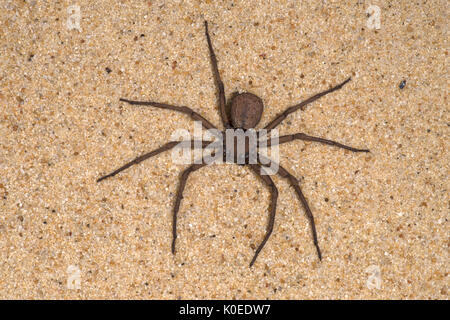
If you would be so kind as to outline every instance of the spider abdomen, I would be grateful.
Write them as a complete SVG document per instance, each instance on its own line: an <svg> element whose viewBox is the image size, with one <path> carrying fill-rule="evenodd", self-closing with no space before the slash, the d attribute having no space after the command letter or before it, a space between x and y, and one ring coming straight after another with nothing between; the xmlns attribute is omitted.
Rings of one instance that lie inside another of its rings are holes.
<svg viewBox="0 0 450 320"><path fill-rule="evenodd" d="M256 127L260 120L263 112L263 101L257 96L251 93L246 92L237 95L233 97L231 104L231 119L233 127L236 128L248 129Z"/></svg>

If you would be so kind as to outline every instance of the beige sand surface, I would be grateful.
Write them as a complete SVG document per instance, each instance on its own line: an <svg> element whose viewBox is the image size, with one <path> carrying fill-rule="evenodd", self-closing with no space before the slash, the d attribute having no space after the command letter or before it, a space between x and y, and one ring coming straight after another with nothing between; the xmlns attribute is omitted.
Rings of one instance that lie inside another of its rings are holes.
<svg viewBox="0 0 450 320"><path fill-rule="evenodd" d="M448 299L449 273L449 198L448 27L448 2L442 1L67 1L2 1L0 8L0 298L52 299L89 298L187 299L191 298L284 299L358 299L363 298ZM289 117L279 128L280 134L303 132L370 149L371 154L357 154L327 146L297 141L280 147L282 165L298 177L315 217L324 261L318 261L305 212L286 180L274 177L280 193L274 232L252 269L247 266L266 229L270 191L248 168L225 164L207 167L190 176L180 212L177 255L171 255L172 208L181 171L188 166L174 163L170 151L97 185L96 179L143 153L159 147L170 138L175 129L193 130L192 120L180 113L122 104L118 98L153 100L192 107L215 124L220 125L216 94L203 28L204 18L210 22L210 30L227 96L236 90L250 91L262 97L266 106L260 126L288 107L351 76L353 80L345 87ZM379 6L380 28L376 30L376 10L369 18L366 11L371 4ZM76 23L77 11L67 11L70 5L80 6L79 29ZM399 89L400 81L406 80L406 87Z"/></svg>

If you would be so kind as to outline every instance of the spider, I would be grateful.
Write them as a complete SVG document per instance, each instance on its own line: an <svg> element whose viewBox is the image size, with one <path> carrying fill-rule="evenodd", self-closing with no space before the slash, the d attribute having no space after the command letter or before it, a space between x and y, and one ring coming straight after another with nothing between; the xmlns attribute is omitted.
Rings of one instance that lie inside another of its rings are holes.
<svg viewBox="0 0 450 320"><path fill-rule="evenodd" d="M208 24L206 20L204 23L206 40L208 45L211 65L218 92L218 103L222 122L225 129L232 130L241 130L245 131L256 127L260 121L264 108L263 101L257 95L247 92L234 94L231 99L231 103L227 104L224 90L224 86L219 73L217 59L214 52L208 29ZM266 171L268 166L267 161L262 162L263 156L258 152L257 163L249 163L248 158L249 141L246 141L246 152L244 165L249 167L270 188L271 196L271 204L267 229L264 237L255 252L249 266L253 266L258 256L272 233L274 226L278 194L278 190L271 177ZM286 179L294 189L305 210L310 223L313 240L319 260L323 260L318 241L314 218L311 210L296 178L279 164L277 174ZM191 173L207 165L203 157L199 163L194 163L182 172L173 210L172 239L171 252L175 254L177 234L177 217L187 180ZM298 110L304 110L305 106L330 93L340 89L352 79L350 77L341 83L329 89L316 94L305 100L288 108L277 116L263 128L268 133L281 123L288 115ZM212 123L190 108L185 106L177 106L164 103L149 101L137 101L120 98L120 101L133 105L148 106L175 111L189 115L193 119L200 122L205 129L217 129ZM358 149L330 140L301 133L279 136L278 145L296 140L312 141L333 146L355 152L371 152L367 149ZM114 171L99 178L98 182L113 176L128 168L165 151L172 149L181 142L173 141L165 144L159 148L136 158ZM201 144L204 149L212 142L208 141L188 140L184 147L189 146L192 150L196 142ZM223 142L223 150L227 150L225 138ZM235 157L233 163L238 163Z"/></svg>

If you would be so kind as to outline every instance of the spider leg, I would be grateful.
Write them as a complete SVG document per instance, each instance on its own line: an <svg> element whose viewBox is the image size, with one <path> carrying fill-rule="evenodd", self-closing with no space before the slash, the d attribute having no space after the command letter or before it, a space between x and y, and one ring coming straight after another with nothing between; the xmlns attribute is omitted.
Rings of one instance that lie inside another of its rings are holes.
<svg viewBox="0 0 450 320"><path fill-rule="evenodd" d="M283 177L288 179L290 184L294 187L295 191L303 205L306 212L307 216L310 221L314 245L315 245L319 259L319 260L323 260L322 259L321 251L318 243L317 234L316 228L313 215L311 210L305 197L302 192L301 188L300 188L298 180L286 170L282 167L280 165L278 173Z"/></svg>
<svg viewBox="0 0 450 320"><path fill-rule="evenodd" d="M107 178L114 176L120 172L126 169L147 159L165 151L169 150L173 148L182 142L182 147L186 147L188 142L190 147L194 150L195 143L202 142L202 148L206 147L212 142L206 141L200 141L190 140L192 141L186 141L186 144L181 141L174 141L167 143L161 147L138 157L122 166L116 170L108 174L97 179L97 183Z"/></svg>
<svg viewBox="0 0 450 320"><path fill-rule="evenodd" d="M177 194L174 207L173 216L173 236L172 245L171 249L173 254L175 254L175 246L177 235L177 215L180 207L181 201L183 198L183 192L188 178L190 174L191 173L207 165L207 163L202 163L200 164L194 164L185 169L181 175L180 180L180 184L178 188Z"/></svg>
<svg viewBox="0 0 450 320"><path fill-rule="evenodd" d="M260 252L269 238L273 230L275 219L276 209L278 194L278 190L276 186L270 176L260 172L265 170L260 165L250 164L250 168L271 188L271 192L272 200L271 209L266 234L263 240L255 252L253 259L251 261L249 266L252 267L256 260Z"/></svg>
<svg viewBox="0 0 450 320"><path fill-rule="evenodd" d="M319 259L322 260L321 250L320 249L317 238L317 234L313 215L305 197L302 192L297 179L285 169L282 166L278 165L278 173L282 178L287 178L289 183L293 187L303 206L306 212L308 218L310 222L314 245L315 245ZM259 155L260 158L264 159L264 156ZM270 161L266 157L265 162ZM269 165L264 164L265 167Z"/></svg>
<svg viewBox="0 0 450 320"><path fill-rule="evenodd" d="M313 102L323 96L334 91L341 89L345 84L351 80L351 77L350 77L338 85L317 94L311 97L296 105L292 106L288 108L282 113L280 114L273 120L263 129L265 129L269 131L276 127L278 125L290 114L300 109L304 110L304 107L309 104Z"/></svg>
<svg viewBox="0 0 450 320"><path fill-rule="evenodd" d="M206 119L202 116L190 108L185 106L177 106L161 103L149 101L135 101L122 98L119 98L120 101L128 103L132 105L137 105L152 106L157 108L173 110L179 112L189 115L192 119L199 121L201 121L203 126L207 129L218 129Z"/></svg>
<svg viewBox="0 0 450 320"><path fill-rule="evenodd" d="M353 152L370 152L370 150L366 149L359 149L355 148L330 140L318 137L310 136L303 133L297 133L295 134L287 135L279 137L278 142L278 144L281 144L293 141L294 140L300 140L317 142L325 144L352 151ZM268 147L274 145L270 139L268 139L267 144Z"/></svg>
<svg viewBox="0 0 450 320"><path fill-rule="evenodd" d="M216 83L218 88L219 94L219 104L220 112L223 124L225 128L231 128L226 110L226 101L224 89L224 85L221 79L220 74L218 68L217 60L214 52L208 30L208 24L205 20L205 33L208 45L210 56L210 58Z"/></svg>

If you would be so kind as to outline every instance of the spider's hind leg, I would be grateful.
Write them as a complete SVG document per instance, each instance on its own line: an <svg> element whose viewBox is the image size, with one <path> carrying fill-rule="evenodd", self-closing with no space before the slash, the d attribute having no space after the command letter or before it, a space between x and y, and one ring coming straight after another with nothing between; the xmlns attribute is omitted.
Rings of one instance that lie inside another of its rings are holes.
<svg viewBox="0 0 450 320"><path fill-rule="evenodd" d="M213 70L215 81L218 89L219 97L219 105L220 113L224 127L227 128L231 128L226 108L226 100L225 96L224 85L221 79L218 67L217 59L213 48L208 29L208 25L207 21L204 22L205 28L205 33L208 45L209 52L210 56L210 59Z"/></svg>

